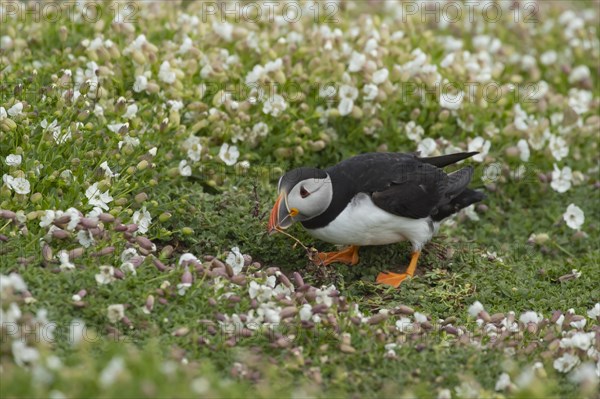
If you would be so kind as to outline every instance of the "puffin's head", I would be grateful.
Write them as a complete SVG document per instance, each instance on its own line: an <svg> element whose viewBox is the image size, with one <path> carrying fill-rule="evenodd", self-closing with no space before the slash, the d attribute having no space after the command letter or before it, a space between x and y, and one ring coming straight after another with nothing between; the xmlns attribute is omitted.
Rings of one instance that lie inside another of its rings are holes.
<svg viewBox="0 0 600 399"><path fill-rule="evenodd" d="M268 228L269 234L281 229L286 229L295 222L309 220L323 213L329 206L332 200L333 190L330 177L325 171L314 168L298 168L288 172L280 178L278 186L278 197L272 210L269 221Z"/></svg>

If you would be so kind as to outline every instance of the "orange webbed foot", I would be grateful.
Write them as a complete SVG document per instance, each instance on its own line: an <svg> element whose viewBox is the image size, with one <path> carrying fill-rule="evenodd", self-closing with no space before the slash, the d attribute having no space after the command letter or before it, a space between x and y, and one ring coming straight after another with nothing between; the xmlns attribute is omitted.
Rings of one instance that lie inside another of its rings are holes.
<svg viewBox="0 0 600 399"><path fill-rule="evenodd" d="M358 263L359 259L358 252L359 247L353 245L341 251L337 252L321 252L317 254L317 258L315 263L324 265L328 265L335 262L342 263L350 265L354 265Z"/></svg>

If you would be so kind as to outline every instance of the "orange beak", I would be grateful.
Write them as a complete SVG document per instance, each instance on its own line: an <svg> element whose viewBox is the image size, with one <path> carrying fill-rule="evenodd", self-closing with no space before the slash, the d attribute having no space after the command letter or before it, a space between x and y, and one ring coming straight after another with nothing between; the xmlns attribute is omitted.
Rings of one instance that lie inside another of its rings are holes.
<svg viewBox="0 0 600 399"><path fill-rule="evenodd" d="M278 197L271 212L269 219L268 228L268 233L271 234L279 230L285 229L292 225L293 223L292 217L297 214L297 210L288 211L287 204L287 200L285 192L282 192Z"/></svg>

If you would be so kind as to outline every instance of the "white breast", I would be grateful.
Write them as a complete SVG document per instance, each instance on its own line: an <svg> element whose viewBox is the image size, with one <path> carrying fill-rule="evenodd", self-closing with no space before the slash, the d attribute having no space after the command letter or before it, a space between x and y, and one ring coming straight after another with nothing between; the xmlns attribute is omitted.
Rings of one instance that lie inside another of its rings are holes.
<svg viewBox="0 0 600 399"><path fill-rule="evenodd" d="M314 237L330 243L342 245L383 245L395 243L405 240L411 241L415 249L420 249L425 243L429 241L439 226L439 222L431 222L431 218L412 219L394 215L387 212L376 206L367 194L361 193L356 195L338 217L325 227L306 230Z"/></svg>

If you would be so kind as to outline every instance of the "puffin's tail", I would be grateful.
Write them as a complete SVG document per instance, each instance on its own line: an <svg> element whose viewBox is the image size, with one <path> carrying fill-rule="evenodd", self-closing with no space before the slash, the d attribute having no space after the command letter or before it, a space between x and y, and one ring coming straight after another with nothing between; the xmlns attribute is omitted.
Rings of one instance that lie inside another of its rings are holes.
<svg viewBox="0 0 600 399"><path fill-rule="evenodd" d="M430 164L439 168L442 168L460 161L475 155L479 152L463 152L461 153L457 153L445 155L434 157L423 158L419 158L420 161L424 163Z"/></svg>

